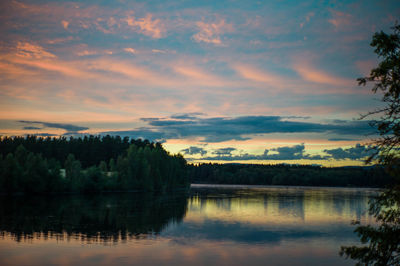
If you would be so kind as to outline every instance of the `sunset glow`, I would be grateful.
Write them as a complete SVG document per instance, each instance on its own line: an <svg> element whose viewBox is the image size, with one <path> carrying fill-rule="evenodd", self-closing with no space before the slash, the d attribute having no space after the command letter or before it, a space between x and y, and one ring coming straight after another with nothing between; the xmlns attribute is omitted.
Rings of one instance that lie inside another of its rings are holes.
<svg viewBox="0 0 400 266"><path fill-rule="evenodd" d="M220 162L315 164L328 166L361 165L368 154L368 143L375 133L366 121L357 120L361 115L380 106L380 95L374 95L369 87L358 87L356 79L368 73L379 62L369 44L374 33L382 30L387 32L400 16L399 1L286 1L214 1L51 1L5 0L0 3L0 30L2 38L0 42L0 136L81 136L85 134L116 135L160 141L170 153L182 153L189 162Z"/></svg>

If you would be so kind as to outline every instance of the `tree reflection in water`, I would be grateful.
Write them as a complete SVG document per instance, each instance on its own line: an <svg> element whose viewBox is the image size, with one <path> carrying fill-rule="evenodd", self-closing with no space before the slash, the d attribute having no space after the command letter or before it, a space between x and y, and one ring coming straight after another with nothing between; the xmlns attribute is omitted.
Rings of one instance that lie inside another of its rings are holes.
<svg viewBox="0 0 400 266"><path fill-rule="evenodd" d="M84 242L110 242L117 243L128 239L148 237L153 235L157 235L170 224L181 222L186 214L187 206L187 196L184 192L173 195L158 195L150 193L129 193L80 196L76 195L66 196L38 197L0 197L0 233L3 238L8 235L17 242L32 239L41 239L54 238L62 240L71 238L80 239Z"/></svg>

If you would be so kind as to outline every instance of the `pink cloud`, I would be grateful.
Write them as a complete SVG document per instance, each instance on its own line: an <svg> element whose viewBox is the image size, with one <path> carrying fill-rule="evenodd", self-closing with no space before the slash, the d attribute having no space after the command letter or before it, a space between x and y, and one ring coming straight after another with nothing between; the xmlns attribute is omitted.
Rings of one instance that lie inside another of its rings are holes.
<svg viewBox="0 0 400 266"><path fill-rule="evenodd" d="M189 84L200 86L208 86L215 87L230 86L234 85L234 82L226 80L225 79L214 74L208 72L198 67L188 64L177 64L172 65L173 70L177 73L184 77L186 81L185 83L189 82Z"/></svg>
<svg viewBox="0 0 400 266"><path fill-rule="evenodd" d="M282 86L282 84L286 83L284 79L281 77L277 75L272 74L265 71L262 71L252 66L248 65L241 64L237 64L233 66L233 67L237 73L246 79L258 82L263 83L274 85L278 87Z"/></svg>
<svg viewBox="0 0 400 266"><path fill-rule="evenodd" d="M337 29L350 26L353 25L352 18L353 17L349 14L342 12L332 10L331 12L332 14L332 18L328 20L329 23L335 27L335 29Z"/></svg>
<svg viewBox="0 0 400 266"><path fill-rule="evenodd" d="M69 36L65 38L58 38L52 39L47 41L48 44L57 44L66 42L76 39L72 36Z"/></svg>
<svg viewBox="0 0 400 266"><path fill-rule="evenodd" d="M95 55L99 53L95 51L84 50L80 52L77 52L77 55L80 56L86 56Z"/></svg>
<svg viewBox="0 0 400 266"><path fill-rule="evenodd" d="M161 19L154 19L152 18L152 14L147 14L146 17L142 18L136 19L132 16L128 16L124 21L136 31L153 38L156 39L162 38L165 34L165 29L160 20Z"/></svg>
<svg viewBox="0 0 400 266"><path fill-rule="evenodd" d="M133 48L127 47L129 48L124 48L123 50L128 53L134 54L138 53L136 52L138 51Z"/></svg>
<svg viewBox="0 0 400 266"><path fill-rule="evenodd" d="M227 32L232 32L233 28L232 24L228 24L224 22L226 21L222 19L217 23L207 23L200 21L196 23L197 26L200 31L192 36L193 40L197 42L201 42L210 43L216 45L222 45L222 42L220 36L221 35Z"/></svg>
<svg viewBox="0 0 400 266"><path fill-rule="evenodd" d="M152 49L152 52L155 53L160 53L164 54L168 52L166 50Z"/></svg>
<svg viewBox="0 0 400 266"><path fill-rule="evenodd" d="M354 87L355 83L354 79L349 79L338 76L328 73L313 66L309 60L305 59L296 59L292 67L299 75L303 80L315 83L330 85L336 87L345 87L350 92L351 92L350 88ZM345 91L347 90L343 90L343 92Z"/></svg>
<svg viewBox="0 0 400 266"><path fill-rule="evenodd" d="M301 23L300 24L300 28L303 28L306 23L310 22L310 20L315 14L314 12L310 12L306 15L305 19L306 20Z"/></svg>
<svg viewBox="0 0 400 266"><path fill-rule="evenodd" d="M89 65L89 69L94 70L100 70L112 72L121 74L132 79L139 80L148 81L157 80L157 75L153 72L142 67L134 66L136 65L126 63L122 61L118 61L107 59L97 59L90 62Z"/></svg>
<svg viewBox="0 0 400 266"><path fill-rule="evenodd" d="M0 94L4 96L20 99L28 101L35 101L40 100L40 99L45 93L46 92L42 89L37 89L33 91L28 87L20 86L13 86L12 88L5 86L6 87L1 86L0 89ZM7 107L6 110L2 110L7 113L11 113L10 111L14 108Z"/></svg>
<svg viewBox="0 0 400 266"><path fill-rule="evenodd" d="M35 23L37 18L40 18L41 23L46 22L44 23L60 24L66 30L76 33L83 29L84 30L96 29L106 34L115 33L117 29L121 27L121 20L113 18L115 14L122 15L121 10L115 9L103 8L97 5L92 5L88 6L75 4L70 2L65 3L57 2L50 2L46 4L23 4L13 0L9 6L12 10L11 16L18 18L24 18L29 21L33 21Z"/></svg>

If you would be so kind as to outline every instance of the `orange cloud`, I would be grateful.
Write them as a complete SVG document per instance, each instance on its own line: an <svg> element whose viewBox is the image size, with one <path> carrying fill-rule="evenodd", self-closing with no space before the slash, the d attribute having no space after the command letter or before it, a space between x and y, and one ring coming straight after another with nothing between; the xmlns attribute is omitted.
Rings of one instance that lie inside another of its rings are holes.
<svg viewBox="0 0 400 266"><path fill-rule="evenodd" d="M2 75L0 75L0 79L2 80L11 79L15 79L20 77L23 76L26 78L35 74L36 73L30 70L27 70L21 67L15 65L9 62L4 61L0 61L0 73L2 73ZM1 56L0 58L1 60Z"/></svg>
<svg viewBox="0 0 400 266"><path fill-rule="evenodd" d="M53 54L44 50L44 48L40 46L26 42L18 42L16 49L17 49L17 55L21 57L28 58L42 59L47 58L55 58L57 57Z"/></svg>
<svg viewBox="0 0 400 266"><path fill-rule="evenodd" d="M68 64L57 60L45 60L41 61L33 60L15 59L11 62L18 64L37 68L49 71L56 72L57 72L64 75L69 76L81 78L92 78L96 76L86 71L80 69L73 65Z"/></svg>
<svg viewBox="0 0 400 266"><path fill-rule="evenodd" d="M12 65L14 70L14 74L19 74L23 77L25 73L32 73L41 74L36 71L31 69L26 69L26 67L39 69L58 73L63 75L82 78L91 78L95 75L86 71L78 67L79 63L75 64L62 61L57 58L57 56L47 51L42 47L38 45L33 44L26 42L18 42L15 54L11 53L6 54L1 56L0 58L2 61L2 65L0 65L0 69L5 67L7 65Z"/></svg>
<svg viewBox="0 0 400 266"><path fill-rule="evenodd" d="M69 22L64 20L62 20L61 23L64 29L67 30L69 25Z"/></svg>

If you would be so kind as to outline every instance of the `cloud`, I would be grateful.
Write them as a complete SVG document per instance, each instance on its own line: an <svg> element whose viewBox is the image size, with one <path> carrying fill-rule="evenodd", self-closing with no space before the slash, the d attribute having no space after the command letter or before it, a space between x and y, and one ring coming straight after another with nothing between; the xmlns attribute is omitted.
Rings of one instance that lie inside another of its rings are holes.
<svg viewBox="0 0 400 266"><path fill-rule="evenodd" d="M361 139L357 138L329 138L328 141L358 141Z"/></svg>
<svg viewBox="0 0 400 266"><path fill-rule="evenodd" d="M130 26L136 31L145 35L153 38L156 39L162 38L165 34L165 30L163 25L160 20L161 19L152 19L152 14L148 14L143 18L135 19L135 17L131 16L129 16L125 19L124 19L126 23Z"/></svg>
<svg viewBox="0 0 400 266"><path fill-rule="evenodd" d="M30 126L23 127L24 130L37 130L42 129L42 128Z"/></svg>
<svg viewBox="0 0 400 266"><path fill-rule="evenodd" d="M269 155L268 156L269 151L267 148L264 152L264 157L271 159L280 160L289 160L300 159L306 156L304 154L305 148L304 144L300 144L302 145L297 145L290 147L280 147L270 150L277 152L277 154Z"/></svg>
<svg viewBox="0 0 400 266"><path fill-rule="evenodd" d="M238 150L235 148L230 147L226 148L221 148L213 151L212 153L217 155L218 156L229 156L233 155L231 154L232 152Z"/></svg>
<svg viewBox="0 0 400 266"><path fill-rule="evenodd" d="M314 12L310 12L306 15L305 19L306 20L301 23L300 24L300 28L303 28L306 23L310 22L310 20L315 14Z"/></svg>
<svg viewBox="0 0 400 266"><path fill-rule="evenodd" d="M138 136L147 136L154 140L154 137L164 139L178 139L190 137L201 137L203 142L222 142L232 140L249 140L251 135L277 133L327 133L339 135L352 136L358 136L373 133L368 121L348 121L340 124L326 123L327 124L298 121L286 121L287 117L273 116L243 116L231 118L232 117L219 117L203 118L194 116L189 119L176 118L169 117L165 118L142 118L141 121L148 123L147 127L136 129L129 131L121 131L120 134L128 134L132 136L139 134ZM182 117L187 118L187 116ZM113 133L118 134L118 132Z"/></svg>
<svg viewBox="0 0 400 266"><path fill-rule="evenodd" d="M61 38L55 38L47 41L48 44L59 44L70 41L76 39L72 36L67 36L69 37Z"/></svg>
<svg viewBox="0 0 400 266"><path fill-rule="evenodd" d="M331 10L332 18L328 20L329 23L335 27L335 29L337 29L352 26L350 25L353 25L352 21L352 16L349 14L342 12Z"/></svg>
<svg viewBox="0 0 400 266"><path fill-rule="evenodd" d="M55 58L57 57L53 54L49 52L45 51L46 50L42 47L38 45L33 44L26 42L18 42L16 47L17 51L17 55L21 57L27 58L40 59Z"/></svg>
<svg viewBox="0 0 400 266"><path fill-rule="evenodd" d="M64 20L62 20L61 23L64 29L67 30L69 25L69 22Z"/></svg>
<svg viewBox="0 0 400 266"><path fill-rule="evenodd" d="M115 131L110 131L102 132L99 134L105 135L120 136L124 136L130 137L136 139L140 138L141 139L146 139L151 141L162 142L166 139L173 137L171 136L165 132L159 132L152 130L148 128L139 128L135 130Z"/></svg>
<svg viewBox="0 0 400 266"><path fill-rule="evenodd" d="M77 55L80 56L85 56L96 55L99 53L96 51L83 50L85 51L78 52Z"/></svg>
<svg viewBox="0 0 400 266"><path fill-rule="evenodd" d="M339 148L328 150L324 150L327 154L331 155L333 159L341 160L345 159L358 160L364 159L369 156L375 153L376 151L373 147L369 146L365 146L357 143L355 147L347 148L348 149Z"/></svg>
<svg viewBox="0 0 400 266"><path fill-rule="evenodd" d="M260 160L333 160L342 160L346 159L355 160L363 160L374 152L373 148L369 146L365 146L357 143L356 146L346 149L339 148L335 149L327 149L323 151L327 154L325 155L312 155L305 153L305 144L298 144L300 145L278 147L274 149L265 149L263 154L259 155L251 154L232 155L231 152L237 149L230 147L216 150L212 153L218 155L216 156L203 157L199 160L210 160L233 161Z"/></svg>
<svg viewBox="0 0 400 266"><path fill-rule="evenodd" d="M193 112L191 113L178 114L172 115L169 117L173 119L186 120L193 120L198 118L198 116L203 115L204 115L204 113L198 112Z"/></svg>
<svg viewBox="0 0 400 266"><path fill-rule="evenodd" d="M44 127L51 128L63 129L67 131L67 133L77 133L80 131L86 130L90 129L87 127L83 127L70 124L54 123L45 122L39 121L31 121L19 120L18 122L26 124L40 124Z"/></svg>
<svg viewBox="0 0 400 266"><path fill-rule="evenodd" d="M355 80L343 78L324 71L316 68L311 63L308 59L296 59L293 65L293 68L299 75L303 80L315 83L331 85L334 86L345 87L349 93L353 93L353 91L348 89L356 84Z"/></svg>
<svg viewBox="0 0 400 266"><path fill-rule="evenodd" d="M128 53L135 54L138 52L134 49L132 48L124 48L124 51Z"/></svg>
<svg viewBox="0 0 400 266"><path fill-rule="evenodd" d="M239 64L237 64L233 66L233 68L238 74L246 79L262 83L264 83L277 86L278 87L283 86L281 85L287 84L287 80L277 75L272 74L265 71L262 71L254 67L247 65Z"/></svg>
<svg viewBox="0 0 400 266"><path fill-rule="evenodd" d="M141 81L147 83L161 85L161 84L165 86L170 84L170 83L174 82L156 72L147 69L143 67L137 66L133 64L127 63L123 61L103 59L99 59L93 61L90 65L91 70L97 70L116 73L124 76L128 78Z"/></svg>
<svg viewBox="0 0 400 266"><path fill-rule="evenodd" d="M62 75L88 79L87 78L99 77L99 75L85 71L82 70L71 64L66 63L62 61L56 60L35 60L25 59L11 58L10 60L12 63L41 69L47 71L56 72Z"/></svg>
<svg viewBox="0 0 400 266"><path fill-rule="evenodd" d="M359 71L362 76L367 76L370 74L371 70L377 66L377 64L376 60L365 60L363 61L356 61L355 64Z"/></svg>
<svg viewBox="0 0 400 266"><path fill-rule="evenodd" d="M181 150L184 154L191 155L195 155L200 154L202 156L206 154L208 152L203 148L194 146L190 146L189 148Z"/></svg>
<svg viewBox="0 0 400 266"><path fill-rule="evenodd" d="M166 50L152 49L152 52L155 53L159 53L164 54L168 52Z"/></svg>
<svg viewBox="0 0 400 266"><path fill-rule="evenodd" d="M217 160L230 161L253 160L299 160L303 159L312 160L319 160L328 159L328 156L314 155L306 154L304 144L298 144L300 145L278 147L274 149L265 149L263 154L259 155L250 154L232 155L231 152L237 150L231 147L214 150L213 154L216 154L217 156L204 157L200 160Z"/></svg>
<svg viewBox="0 0 400 266"><path fill-rule="evenodd" d="M185 63L187 64L176 64L170 67L178 74L183 77L186 84L194 84L197 86L211 86L215 87L234 86L238 84L232 81L233 80L229 80L219 77L221 76L216 75L210 71L204 70L195 66Z"/></svg>
<svg viewBox="0 0 400 266"><path fill-rule="evenodd" d="M52 72L56 72L63 75L88 79L86 78L101 77L96 73L82 70L85 62L80 61L70 62L59 59L53 54L47 51L41 46L25 42L18 42L16 48L16 54L11 53L0 55L3 61L15 66L23 67L19 74L21 77L21 81L27 80L27 73L31 72L36 74L42 74L43 78L48 79L48 73L40 73L39 70L43 70ZM0 69L4 67L0 63Z"/></svg>
<svg viewBox="0 0 400 266"><path fill-rule="evenodd" d="M222 42L220 36L221 35L226 32L232 32L234 27L230 24L225 23L225 20L221 19L218 23L206 23L202 21L197 22L196 24L199 30L199 32L193 35L192 39L197 42L201 42L210 43L216 45L222 45Z"/></svg>
<svg viewBox="0 0 400 266"><path fill-rule="evenodd" d="M30 136L45 137L53 137L58 136L60 135L48 133L39 133L37 134L29 134Z"/></svg>

